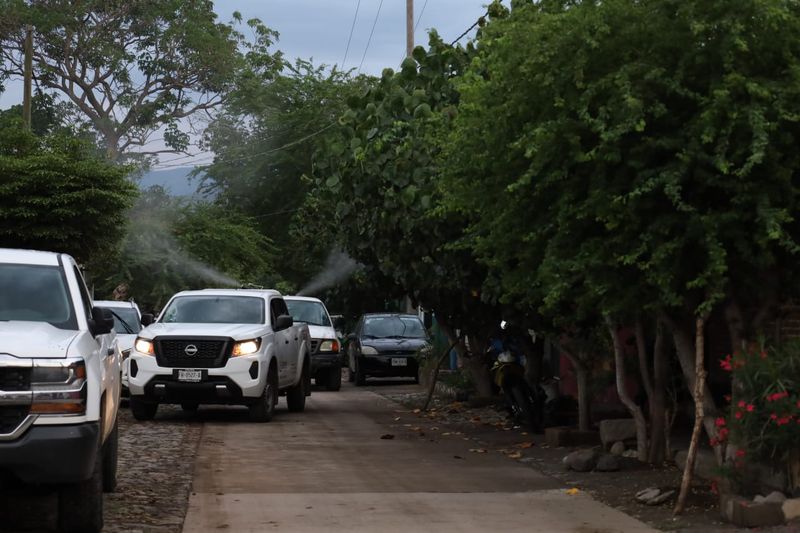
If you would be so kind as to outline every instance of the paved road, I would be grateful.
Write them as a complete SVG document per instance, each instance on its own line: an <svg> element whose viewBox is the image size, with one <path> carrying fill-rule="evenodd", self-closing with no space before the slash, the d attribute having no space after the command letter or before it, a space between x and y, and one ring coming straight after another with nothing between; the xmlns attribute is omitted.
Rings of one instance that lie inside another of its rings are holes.
<svg viewBox="0 0 800 533"><path fill-rule="evenodd" d="M237 413L226 411L200 412L205 421L195 466L193 486L183 532L224 531L247 532L434 532L438 533L500 531L553 532L637 532L652 531L646 525L583 494L569 496L561 484L523 464L496 453L479 454L468 451L476 445L458 435L422 435L403 426L419 419L370 390L347 386L338 392L313 392L304 413L290 414L282 406L271 424L249 424ZM387 434L395 435L394 439L380 439Z"/></svg>

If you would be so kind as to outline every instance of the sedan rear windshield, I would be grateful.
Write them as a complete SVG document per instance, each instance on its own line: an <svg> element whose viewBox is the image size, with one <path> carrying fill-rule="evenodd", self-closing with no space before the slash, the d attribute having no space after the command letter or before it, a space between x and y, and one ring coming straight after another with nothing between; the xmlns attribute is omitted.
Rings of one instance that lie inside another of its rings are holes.
<svg viewBox="0 0 800 533"><path fill-rule="evenodd" d="M61 269L54 266L21 265L13 264L0 264L0 321L21 321L46 322L60 329L77 330L77 324L65 278Z"/></svg>
<svg viewBox="0 0 800 533"><path fill-rule="evenodd" d="M363 333L366 336L376 338L426 338L426 333L423 325L419 318L412 316L382 316L380 317L369 317L365 319Z"/></svg>
<svg viewBox="0 0 800 533"><path fill-rule="evenodd" d="M133 308L129 308L109 307L108 309L112 312L114 319L114 329L117 334L135 334L139 332L141 328L140 319L137 311Z"/></svg>
<svg viewBox="0 0 800 533"><path fill-rule="evenodd" d="M210 323L233 324L265 324L265 310L263 298L240 296L182 296L174 298L164 311L160 321L167 323Z"/></svg>

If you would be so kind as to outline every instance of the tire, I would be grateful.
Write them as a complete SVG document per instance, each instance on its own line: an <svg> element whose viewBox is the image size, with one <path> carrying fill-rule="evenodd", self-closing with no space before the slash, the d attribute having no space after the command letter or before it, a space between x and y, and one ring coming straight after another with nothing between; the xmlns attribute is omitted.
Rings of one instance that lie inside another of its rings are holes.
<svg viewBox="0 0 800 533"><path fill-rule="evenodd" d="M300 412L304 411L306 398L306 388L309 381L307 377L307 371L305 368L298 384L288 389L286 395L288 411L293 412Z"/></svg>
<svg viewBox="0 0 800 533"><path fill-rule="evenodd" d="M341 371L341 367L338 366L333 368L329 369L328 376L326 384L326 390L331 391L340 391L342 382Z"/></svg>
<svg viewBox="0 0 800 533"><path fill-rule="evenodd" d="M248 406L249 410L249 418L251 422L263 423L270 422L274 416L278 400L278 389L276 377L274 371L270 370L267 379L267 383L261 395L256 402Z"/></svg>
<svg viewBox="0 0 800 533"><path fill-rule="evenodd" d="M130 408L134 418L139 421L145 421L152 420L155 416L158 409L158 402L149 402L135 397L131 397L130 402Z"/></svg>
<svg viewBox="0 0 800 533"><path fill-rule="evenodd" d="M355 378L355 382L356 386L366 386L366 375L362 371L358 362L358 360L356 360Z"/></svg>
<svg viewBox="0 0 800 533"><path fill-rule="evenodd" d="M103 447L103 458L102 473L103 491L107 493L111 493L115 492L117 485L118 446L118 425L116 422Z"/></svg>
<svg viewBox="0 0 800 533"><path fill-rule="evenodd" d="M188 402L184 402L180 404L183 411L193 413L197 411L199 407L199 403Z"/></svg>
<svg viewBox="0 0 800 533"><path fill-rule="evenodd" d="M527 393L524 386L520 384L514 384L511 389L511 393L516 409L515 415L517 416L518 422L527 426L533 432L537 433L541 430L535 410L535 406L531 402L530 397Z"/></svg>
<svg viewBox="0 0 800 533"><path fill-rule="evenodd" d="M94 468L91 477L84 481L63 486L59 489L58 500L58 531L65 533L96 533L103 530L103 509L104 461L103 446L97 452Z"/></svg>
<svg viewBox="0 0 800 533"><path fill-rule="evenodd" d="M354 369L355 363L352 354L349 356L348 367L348 382L352 383L355 382L355 373ZM349 364L352 362L352 365Z"/></svg>

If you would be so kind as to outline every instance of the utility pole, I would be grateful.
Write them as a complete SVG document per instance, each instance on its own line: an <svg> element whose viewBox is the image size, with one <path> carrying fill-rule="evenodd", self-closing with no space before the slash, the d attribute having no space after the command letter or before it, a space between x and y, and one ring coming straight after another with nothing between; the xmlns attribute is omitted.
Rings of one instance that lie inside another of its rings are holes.
<svg viewBox="0 0 800 533"><path fill-rule="evenodd" d="M26 26L26 35L24 49L24 78L23 101L23 125L26 130L30 131L32 126L32 65L33 41L33 30L31 26Z"/></svg>
<svg viewBox="0 0 800 533"><path fill-rule="evenodd" d="M414 47L414 0L406 0L406 21L407 29L406 33L407 49L407 57L411 57Z"/></svg>

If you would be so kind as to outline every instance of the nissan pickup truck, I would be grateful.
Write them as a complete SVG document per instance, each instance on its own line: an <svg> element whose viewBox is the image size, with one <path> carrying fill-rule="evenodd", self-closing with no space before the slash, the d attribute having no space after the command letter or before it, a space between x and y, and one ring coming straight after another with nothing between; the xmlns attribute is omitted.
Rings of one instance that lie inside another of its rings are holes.
<svg viewBox="0 0 800 533"><path fill-rule="evenodd" d="M324 303L317 298L300 296L286 296L285 301L295 322L301 322L307 324L311 338L310 344L311 362L311 374L318 386L322 386L331 391L338 391L341 387L341 374L342 366L340 344L333 322Z"/></svg>
<svg viewBox="0 0 800 533"><path fill-rule="evenodd" d="M113 329L113 316L105 309L95 306L76 262L67 254L24 250L0 249L0 490L13 490L25 486L40 486L44 491L32 490L34 494L56 491L58 495L58 526L60 531L97 532L103 528L103 491L114 491L116 483L118 433L116 420L120 393L120 354Z"/></svg>
<svg viewBox="0 0 800 533"><path fill-rule="evenodd" d="M295 324L280 293L274 290L238 289L204 289L180 292L172 297L154 322L152 315L144 314L141 321L145 327L136 339L128 364L128 382L132 415L138 420L148 420L154 417L160 404L180 404L184 410L194 411L202 404L244 405L248 407L250 419L256 422L267 422L273 418L280 394L285 396L289 412L304 411L306 398L310 393L310 340L308 326L300 323Z"/></svg>

